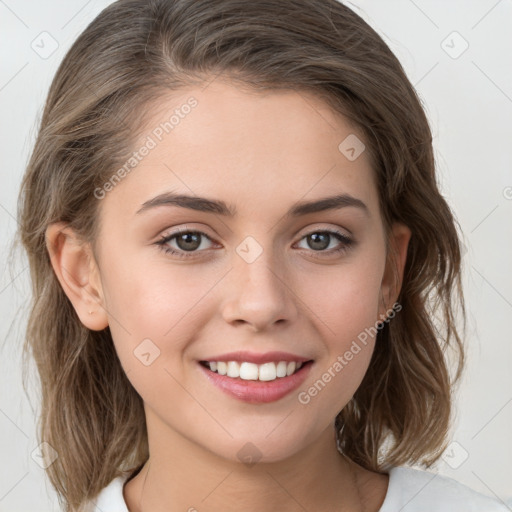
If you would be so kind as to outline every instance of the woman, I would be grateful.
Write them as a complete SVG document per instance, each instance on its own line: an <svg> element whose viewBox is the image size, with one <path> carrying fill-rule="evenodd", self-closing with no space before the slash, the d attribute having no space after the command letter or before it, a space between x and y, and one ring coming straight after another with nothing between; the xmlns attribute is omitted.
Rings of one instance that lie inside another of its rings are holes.
<svg viewBox="0 0 512 512"><path fill-rule="evenodd" d="M60 454L46 472L69 511L85 509L145 511L174 510L349 510L353 511L504 510L500 504L449 479L407 467L415 464L430 467L446 448L451 408L451 390L463 366L462 340L456 325L456 300L463 306L460 284L460 246L455 219L437 187L430 129L418 98L399 63L382 39L355 13L336 1L119 1L106 8L75 42L61 65L50 90L36 145L23 182L20 200L20 235L30 258L35 300L26 336L41 374L43 395L40 437ZM446 346L457 350L458 371L451 377L444 354Z"/></svg>

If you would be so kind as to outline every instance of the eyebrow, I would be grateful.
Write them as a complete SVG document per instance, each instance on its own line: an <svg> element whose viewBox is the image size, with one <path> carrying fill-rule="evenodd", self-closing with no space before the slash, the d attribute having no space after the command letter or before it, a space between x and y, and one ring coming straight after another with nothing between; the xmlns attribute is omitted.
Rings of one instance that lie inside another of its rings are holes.
<svg viewBox="0 0 512 512"><path fill-rule="evenodd" d="M141 208L135 214L140 214L151 209L161 206L175 206L203 212L220 214L231 218L236 216L237 212L236 208L227 204L221 200L215 200L202 197L166 192L155 197L143 203ZM367 206L363 201L348 194L340 194L308 202L304 201L295 203L285 215L285 218L296 217L313 213L330 210L334 210L346 207L356 207L362 209L368 216L369 210Z"/></svg>

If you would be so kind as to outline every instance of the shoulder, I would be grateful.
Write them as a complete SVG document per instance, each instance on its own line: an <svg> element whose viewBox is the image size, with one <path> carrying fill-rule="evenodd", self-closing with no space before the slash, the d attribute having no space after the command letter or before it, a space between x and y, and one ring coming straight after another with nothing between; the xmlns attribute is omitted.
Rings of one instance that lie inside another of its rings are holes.
<svg viewBox="0 0 512 512"><path fill-rule="evenodd" d="M95 499L91 501L88 505L91 509L86 509L86 512L95 512L99 511L104 512L129 512L123 496L123 488L124 484L131 474L127 473L114 479L104 488L102 490Z"/></svg>
<svg viewBox="0 0 512 512"><path fill-rule="evenodd" d="M403 512L429 512L433 510L437 512L508 512L509 508L499 501L484 495L451 478L435 473L404 467L393 467L389 472L389 481L387 494L379 512L395 512L399 509Z"/></svg>

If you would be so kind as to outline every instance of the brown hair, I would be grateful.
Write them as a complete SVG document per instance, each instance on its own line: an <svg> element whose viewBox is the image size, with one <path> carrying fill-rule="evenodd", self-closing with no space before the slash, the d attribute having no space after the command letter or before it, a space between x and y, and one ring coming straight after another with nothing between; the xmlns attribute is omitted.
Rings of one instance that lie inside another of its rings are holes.
<svg viewBox="0 0 512 512"><path fill-rule="evenodd" d="M130 155L148 111L146 107L167 92L204 82L221 73L241 86L259 90L284 89L313 92L360 128L371 156L377 180L380 206L386 229L396 220L404 223L412 230L402 288L398 300L403 310L379 330L375 350L365 378L349 404L338 415L335 423L340 448L352 459L369 470L380 471L393 465L434 463L445 447L451 416L451 392L463 366L464 352L457 322L458 305L465 320L461 281L461 255L457 224L437 185L431 133L421 102L399 62L382 39L361 17L336 0L119 0L103 10L74 43L58 69L49 91L35 147L22 182L18 206L19 236L29 258L33 295L24 348L35 359L41 380L42 402L37 436L57 450L59 458L45 470L53 486L64 499L67 511L77 511L115 477L140 467L149 456L143 402L123 372L108 327L102 331L90 331L80 321L53 272L45 240L45 230L50 223L64 221L94 247L99 203L92 191L106 182ZM458 370L450 376L446 348L454 348Z"/></svg>

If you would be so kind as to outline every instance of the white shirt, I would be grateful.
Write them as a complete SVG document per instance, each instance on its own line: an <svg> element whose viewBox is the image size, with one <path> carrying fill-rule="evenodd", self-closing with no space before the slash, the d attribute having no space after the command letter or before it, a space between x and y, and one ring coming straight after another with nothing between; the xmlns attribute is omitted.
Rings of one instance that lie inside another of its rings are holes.
<svg viewBox="0 0 512 512"><path fill-rule="evenodd" d="M510 512L509 508L499 501L479 493L453 479L438 474L405 467L393 467L389 472L389 481L387 493L379 512ZM123 486L129 474L114 479L108 486L103 489L94 501L91 510L99 510L103 512L129 512L123 497Z"/></svg>

